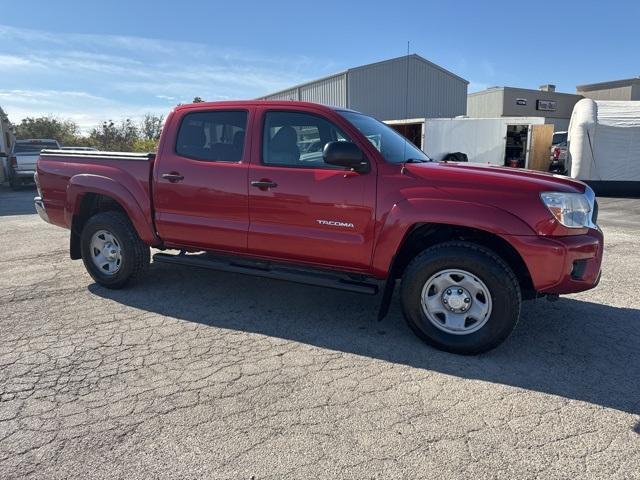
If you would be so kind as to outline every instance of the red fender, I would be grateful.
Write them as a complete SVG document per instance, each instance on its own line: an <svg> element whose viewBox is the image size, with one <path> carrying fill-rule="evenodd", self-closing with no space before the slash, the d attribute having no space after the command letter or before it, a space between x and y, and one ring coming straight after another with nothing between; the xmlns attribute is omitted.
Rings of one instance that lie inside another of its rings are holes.
<svg viewBox="0 0 640 480"><path fill-rule="evenodd" d="M455 200L441 199L407 199L394 205L389 212L382 218L373 258L372 267L374 275L378 277L386 277L394 256L399 250L406 237L414 225L427 223L456 225L473 228L500 236L507 235L536 235L532 228L519 218L504 210L492 206Z"/></svg>
<svg viewBox="0 0 640 480"><path fill-rule="evenodd" d="M64 214L67 225L71 226L73 215L78 213L83 195L87 193L100 194L112 198L120 204L124 209L141 239L147 244L156 245L162 243L154 231L150 205L148 205L148 193L144 192L139 192L143 199L146 199L147 203L142 206L131 192L121 184L111 178L103 176L90 174L77 174L70 178L67 188Z"/></svg>

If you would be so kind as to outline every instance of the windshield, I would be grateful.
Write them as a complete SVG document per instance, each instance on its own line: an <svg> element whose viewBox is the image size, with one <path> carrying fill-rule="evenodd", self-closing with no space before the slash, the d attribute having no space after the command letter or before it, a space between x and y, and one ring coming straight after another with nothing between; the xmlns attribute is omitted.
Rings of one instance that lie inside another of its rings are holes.
<svg viewBox="0 0 640 480"><path fill-rule="evenodd" d="M53 141L31 141L29 142L16 142L14 146L14 152L17 153L40 152L40 150L45 149L58 149L58 144Z"/></svg>
<svg viewBox="0 0 640 480"><path fill-rule="evenodd" d="M554 133L553 136L552 145L556 145L563 144L567 142L568 133L566 132L557 132L559 133Z"/></svg>
<svg viewBox="0 0 640 480"><path fill-rule="evenodd" d="M412 143L394 130L383 123L371 117L359 113L346 111L339 111L339 113L359 130L374 146L380 152L387 162L395 164L403 163L412 160L430 161L429 157Z"/></svg>

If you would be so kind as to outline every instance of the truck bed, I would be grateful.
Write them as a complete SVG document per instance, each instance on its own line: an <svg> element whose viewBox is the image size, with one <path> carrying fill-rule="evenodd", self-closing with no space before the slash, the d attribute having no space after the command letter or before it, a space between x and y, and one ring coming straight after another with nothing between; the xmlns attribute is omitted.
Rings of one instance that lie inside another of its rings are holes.
<svg viewBox="0 0 640 480"><path fill-rule="evenodd" d="M77 212L85 190L109 196L115 192L108 185L113 184L131 195L147 221L149 226L153 224L151 204L151 190L150 183L155 154L122 152L71 150L41 150L37 171L37 178L39 190L51 223L67 228L71 227L72 217Z"/></svg>

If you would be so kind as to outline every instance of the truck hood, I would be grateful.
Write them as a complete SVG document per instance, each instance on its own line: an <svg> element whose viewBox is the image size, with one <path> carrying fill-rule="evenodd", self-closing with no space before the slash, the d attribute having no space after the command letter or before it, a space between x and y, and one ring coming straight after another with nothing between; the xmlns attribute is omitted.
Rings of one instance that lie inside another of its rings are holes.
<svg viewBox="0 0 640 480"><path fill-rule="evenodd" d="M463 187L479 190L503 191L503 193L514 194L520 192L529 192L538 193L546 191L555 191L584 193L586 187L584 183L564 176L529 170L491 165L466 163L428 162L426 163L407 164L406 169L427 181L433 186L442 189L452 189L457 190Z"/></svg>
<svg viewBox="0 0 640 480"><path fill-rule="evenodd" d="M560 225L552 216L540 198L540 193L551 191L573 193L584 193L586 186L582 182L562 176L514 168L464 163L445 163L430 162L406 165L406 174L412 175L422 187L414 190L413 194L421 197L446 198L451 201L490 206L508 213L528 224L532 231L540 235L561 235L578 234L575 230L571 231Z"/></svg>

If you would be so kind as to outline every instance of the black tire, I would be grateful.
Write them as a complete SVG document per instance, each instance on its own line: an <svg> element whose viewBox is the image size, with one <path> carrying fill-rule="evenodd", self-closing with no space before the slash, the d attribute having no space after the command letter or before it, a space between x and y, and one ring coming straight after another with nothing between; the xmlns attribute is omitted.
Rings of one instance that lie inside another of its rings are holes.
<svg viewBox="0 0 640 480"><path fill-rule="evenodd" d="M521 292L517 278L509 266L497 255L489 249L470 242L454 241L440 244L424 250L411 261L404 273L401 285L401 299L404 316L408 324L418 337L438 349L459 354L471 355L485 352L494 348L504 341L514 329L519 319L521 304ZM458 269L468 272L482 281L489 291L492 307L488 320L476 331L466 334L449 333L438 327L428 318L422 307L422 290L428 280L437 273L449 269Z"/></svg>
<svg viewBox="0 0 640 480"><path fill-rule="evenodd" d="M83 262L88 272L97 283L107 288L118 289L123 287L130 282L137 280L145 274L149 266L150 260L150 249L139 237L135 229L126 215L116 211L108 211L99 213L91 217L84 225L81 235L81 250ZM92 259L91 239L98 230L106 230L118 239L121 255L121 262L118 270L112 274L108 274L98 268Z"/></svg>
<svg viewBox="0 0 640 480"><path fill-rule="evenodd" d="M15 176L16 175L11 172L9 174L9 184L11 189L15 191L16 191L20 190L22 186L22 182L20 178Z"/></svg>

